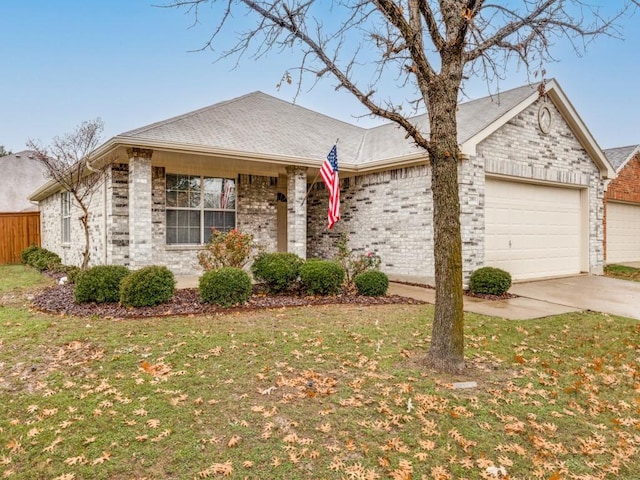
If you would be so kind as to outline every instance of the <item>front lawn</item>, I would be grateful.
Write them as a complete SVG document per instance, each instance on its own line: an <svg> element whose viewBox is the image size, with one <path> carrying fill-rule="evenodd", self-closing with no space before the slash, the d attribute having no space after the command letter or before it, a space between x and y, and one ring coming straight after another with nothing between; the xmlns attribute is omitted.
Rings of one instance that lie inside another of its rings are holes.
<svg viewBox="0 0 640 480"><path fill-rule="evenodd" d="M439 375L422 367L421 360L428 346L432 307L424 305L328 305L271 309L202 316L116 320L92 316L81 317L51 316L12 306L0 306L0 475L8 479L189 479L193 478L310 479L582 479L633 478L640 469L638 450L640 443L640 325L637 321L591 313L565 315L522 323L474 315L466 315L466 355L469 360L469 374L456 378ZM477 381L478 388L455 390L452 382Z"/></svg>
<svg viewBox="0 0 640 480"><path fill-rule="evenodd" d="M606 276L623 279L625 280L640 281L640 268L636 268L628 266L615 264L605 266L604 272Z"/></svg>
<svg viewBox="0 0 640 480"><path fill-rule="evenodd" d="M28 288L49 285L52 281L34 269L23 265L2 265L0 268L0 294L18 290L22 290Z"/></svg>

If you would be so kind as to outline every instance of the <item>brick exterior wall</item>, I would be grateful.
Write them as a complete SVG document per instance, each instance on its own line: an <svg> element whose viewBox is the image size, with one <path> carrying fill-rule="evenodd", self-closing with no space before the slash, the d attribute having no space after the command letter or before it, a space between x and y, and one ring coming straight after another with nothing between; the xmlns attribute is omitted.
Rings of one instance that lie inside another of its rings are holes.
<svg viewBox="0 0 640 480"><path fill-rule="evenodd" d="M108 227L106 231L107 243L107 259L106 263L120 265L129 266L129 168L128 164L113 164L110 170L107 185L107 221Z"/></svg>
<svg viewBox="0 0 640 480"><path fill-rule="evenodd" d="M91 259L90 266L104 264L118 264L133 268L129 257L130 247L129 241L130 231L129 203L130 195L130 170L128 164L114 164L107 173L105 185L97 190L92 199L90 221L90 245ZM250 175L239 175L236 185L237 207L237 226L241 231L253 233L256 241L271 251L277 251L277 223L276 212L277 190L277 177L270 177ZM202 272L197 260L197 254L201 249L201 245L175 246L166 244L165 179L165 167L151 167L151 233L152 258L146 260L147 264L160 264L168 266L176 275L198 275ZM84 236L81 224L77 219L82 211L72 204L71 244L62 244L61 208L61 193L56 193L40 203L41 216L42 246L59 254L64 264L80 266L82 259L81 253L84 247ZM137 211L134 222L149 222ZM107 220L106 236L104 226L104 214Z"/></svg>
<svg viewBox="0 0 640 480"><path fill-rule="evenodd" d="M277 218L276 214L277 204L277 177L269 177L250 175L239 175L236 183L237 215L237 227L240 231L254 234L254 241L265 247L266 251L272 252L277 251Z"/></svg>
<svg viewBox="0 0 640 480"><path fill-rule="evenodd" d="M432 256L433 244L431 189L431 176L428 166L415 166L345 179L341 180L341 217L332 230L327 230L328 193L321 181L317 183L308 198L308 225L308 257L331 258L337 253L336 246L342 232L348 233L350 248L357 254L371 252L378 254L382 260L381 269L392 277L425 282L425 277L433 278L434 265Z"/></svg>
<svg viewBox="0 0 640 480"><path fill-rule="evenodd" d="M484 197L485 175L493 175L514 179L563 184L586 189L589 205L589 272L602 273L604 254L602 243L604 238L603 215L603 186L599 171L553 104L547 103L553 117L552 130L544 135L538 128L538 100L503 126L478 146L476 155L461 162L459 168L459 192L461 204L461 223L463 250L463 274L465 282L474 270L484 265ZM342 217L332 232L326 229L327 193L322 185L315 187L309 199L308 234L309 257L332 258L336 253L336 245L341 232L349 233L351 248L356 252L373 251L382 257L381 269L392 278L434 285L433 238L433 214L430 170L426 165L343 179L341 183Z"/></svg>
<svg viewBox="0 0 640 480"><path fill-rule="evenodd" d="M82 265L82 255L85 245L84 229L79 219L83 212L73 198L71 204L70 243L62 243L62 193L58 192L38 204L41 212L41 229L42 247L57 253L61 257L63 264L78 266ZM90 266L97 265L104 263L105 253L105 244L103 236L105 212L104 190L105 185L101 183L89 200L89 237Z"/></svg>
<svg viewBox="0 0 640 480"><path fill-rule="evenodd" d="M611 200L634 203L640 203L640 152L636 156L629 160L620 171L615 179L610 182L605 195L606 200Z"/></svg>
<svg viewBox="0 0 640 480"><path fill-rule="evenodd" d="M253 234L255 241L266 247L267 251L276 251L277 245L276 200L277 196L277 178L251 175L240 175L236 181L236 225L241 231ZM152 178L152 230L154 258L152 263L165 265L177 275L200 275L202 271L197 259L198 252L203 248L199 245L166 245L165 176L165 169L161 167L153 167Z"/></svg>

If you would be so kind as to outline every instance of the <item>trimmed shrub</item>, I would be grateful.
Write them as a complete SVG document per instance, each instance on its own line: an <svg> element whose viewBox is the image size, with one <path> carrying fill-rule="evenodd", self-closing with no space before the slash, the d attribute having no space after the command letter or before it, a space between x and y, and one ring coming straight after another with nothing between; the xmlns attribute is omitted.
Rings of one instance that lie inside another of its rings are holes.
<svg viewBox="0 0 640 480"><path fill-rule="evenodd" d="M78 275L82 272L81 268L75 266L71 266L62 264L58 264L52 266L49 270L55 273L60 273L67 277L67 283L74 284L76 280Z"/></svg>
<svg viewBox="0 0 640 480"><path fill-rule="evenodd" d="M120 297L120 281L131 273L126 267L118 265L107 265L103 266L95 266L79 274L76 280L74 295L75 303L98 302L96 303L117 302Z"/></svg>
<svg viewBox="0 0 640 480"><path fill-rule="evenodd" d="M512 281L511 277L509 273L501 269L493 267L482 267L472 273L469 283L469 288L472 293L479 294L502 295L508 291L511 285Z"/></svg>
<svg viewBox="0 0 640 480"><path fill-rule="evenodd" d="M172 272L166 266L149 266L133 272L120 281L120 294L119 296L121 304L125 306L140 307L152 306L168 302L172 297L175 291L176 280Z"/></svg>
<svg viewBox="0 0 640 480"><path fill-rule="evenodd" d="M61 258L55 253L46 249L39 248L39 249L29 254L27 258L30 266L42 272L43 271L51 269L57 265L61 265Z"/></svg>
<svg viewBox="0 0 640 480"><path fill-rule="evenodd" d="M21 254L21 260L22 264L29 265L30 265L30 259L29 261L30 256L41 249L40 247L34 244L32 244L21 251L20 256Z"/></svg>
<svg viewBox="0 0 640 480"><path fill-rule="evenodd" d="M273 293L277 293L285 290L293 285L298 279L300 268L304 262L300 257L292 253L287 253L280 252L276 253L263 253L257 256L251 268L253 274L257 281L265 283L269 291Z"/></svg>
<svg viewBox="0 0 640 480"><path fill-rule="evenodd" d="M388 276L383 272L375 270L370 270L357 274L354 278L354 282L360 295L369 296L382 296L386 294L389 284Z"/></svg>
<svg viewBox="0 0 640 480"><path fill-rule="evenodd" d="M240 232L236 229L227 232L223 232L213 229L211 237L204 249L198 253L198 260L205 272L207 271L225 267L230 267L243 268L248 262L252 252L258 252L262 251L262 247L253 241L253 235Z"/></svg>
<svg viewBox="0 0 640 480"><path fill-rule="evenodd" d="M80 267L72 266L65 266L65 270L64 273L65 273L67 277L68 283L73 284L75 284L79 275L82 273L82 269Z"/></svg>
<svg viewBox="0 0 640 480"><path fill-rule="evenodd" d="M303 264L300 268L300 280L303 287L310 295L330 295L339 293L345 278L345 270L340 264L330 261L316 259L312 259Z"/></svg>
<svg viewBox="0 0 640 480"><path fill-rule="evenodd" d="M199 281L199 291L202 302L215 304L226 307L245 303L250 297L252 289L251 281L249 275L244 270L234 267L224 267L224 268L209 271L203 274Z"/></svg>

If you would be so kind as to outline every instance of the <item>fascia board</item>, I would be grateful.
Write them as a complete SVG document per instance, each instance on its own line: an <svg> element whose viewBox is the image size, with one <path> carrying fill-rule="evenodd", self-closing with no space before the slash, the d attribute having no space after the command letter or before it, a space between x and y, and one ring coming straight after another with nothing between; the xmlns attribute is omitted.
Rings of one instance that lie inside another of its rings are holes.
<svg viewBox="0 0 640 480"><path fill-rule="evenodd" d="M547 94L577 137L580 142L599 169L604 179L611 179L616 177L615 170L606 157L604 153L591 133L586 125L582 120L568 98L557 83L554 81L549 84L552 87L547 87Z"/></svg>

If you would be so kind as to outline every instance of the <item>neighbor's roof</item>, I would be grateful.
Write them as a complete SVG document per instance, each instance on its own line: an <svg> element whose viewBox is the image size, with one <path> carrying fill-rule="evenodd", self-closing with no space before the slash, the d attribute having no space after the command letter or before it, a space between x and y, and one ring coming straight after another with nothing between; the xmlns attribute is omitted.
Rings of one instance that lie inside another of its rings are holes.
<svg viewBox="0 0 640 480"><path fill-rule="evenodd" d="M631 146L620 147L608 149L605 149L604 152L609 161L618 173L625 164L634 156L640 151L640 145L629 145Z"/></svg>

